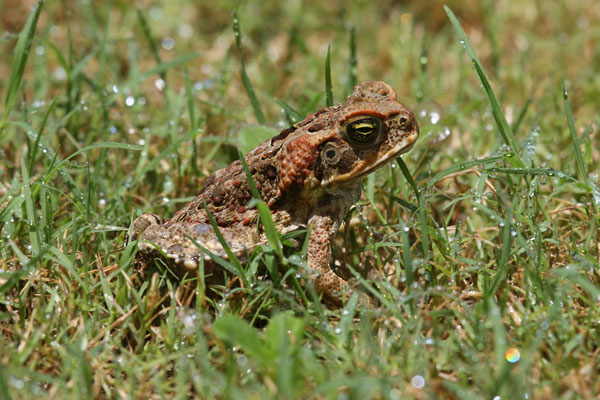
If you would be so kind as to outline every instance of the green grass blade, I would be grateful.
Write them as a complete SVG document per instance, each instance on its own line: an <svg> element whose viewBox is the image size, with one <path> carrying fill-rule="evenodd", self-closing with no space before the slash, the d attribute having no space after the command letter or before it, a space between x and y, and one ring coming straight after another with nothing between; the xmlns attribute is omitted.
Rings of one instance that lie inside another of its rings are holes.
<svg viewBox="0 0 600 400"><path fill-rule="evenodd" d="M177 140L174 141L167 147L162 151L152 160L137 171L135 180L138 181L142 180L146 172L154 170L161 160L168 158L172 154L176 152L185 141L192 139L200 133L198 132L190 131L190 132Z"/></svg>
<svg viewBox="0 0 600 400"><path fill-rule="evenodd" d="M53 110L56 104L58 97L54 97L47 110L45 114L35 139L35 142L31 151L29 163L29 170L33 170L33 167L37 153L37 151L40 146L40 142L46 125L49 117Z"/></svg>
<svg viewBox="0 0 600 400"><path fill-rule="evenodd" d="M191 52L193 53L186 54L182 56L177 57L171 61L162 63L139 74L139 78L131 81L133 82L129 84L125 87L133 87L139 84L139 82L145 80L151 76L156 74L160 75L168 70L185 63L197 57L203 53L200 52Z"/></svg>
<svg viewBox="0 0 600 400"><path fill-rule="evenodd" d="M29 55L40 14L44 4L44 0L39 0L33 11L29 16L25 25L19 36L19 39L14 51L15 55L11 67L11 72L8 83L5 100L5 106L4 111L0 125L0 135L4 131L9 115L16 102L22 79L26 63Z"/></svg>
<svg viewBox="0 0 600 400"><path fill-rule="evenodd" d="M522 108L519 114L512 127L512 131L515 133L519 131L518 130L532 102L532 98L530 97L529 97L526 102L524 106Z"/></svg>
<svg viewBox="0 0 600 400"><path fill-rule="evenodd" d="M190 80L188 74L187 68L185 66L183 71L185 84L186 93L188 110L190 121L190 126L192 131L195 132L197 129L197 123L195 115L194 96Z"/></svg>
<svg viewBox="0 0 600 400"><path fill-rule="evenodd" d="M349 49L350 55L348 61L349 76L348 77L348 96L352 93L354 86L358 83L357 70L357 62L356 47L356 30L353 25L349 30Z"/></svg>
<svg viewBox="0 0 600 400"><path fill-rule="evenodd" d="M161 64L162 63L156 42L154 39L149 25L142 10L138 9L137 12L138 20L142 29L143 35L147 42L150 48L152 54L157 64ZM165 76L161 75L162 79L165 80Z"/></svg>
<svg viewBox="0 0 600 400"><path fill-rule="evenodd" d="M262 199L254 181L253 177L243 155L239 152L240 159L253 197L257 202L257 208L265 234L270 245L280 259L283 259L283 251L281 242L279 238L279 234L273 221L270 210L266 203Z"/></svg>
<svg viewBox="0 0 600 400"><path fill-rule="evenodd" d="M425 36L423 42L421 46L421 52L419 61L420 65L420 72L418 82L418 88L416 94L416 102L422 102L425 95L425 87L428 80L427 71L428 58L427 55L427 48L425 42Z"/></svg>
<svg viewBox="0 0 600 400"><path fill-rule="evenodd" d="M242 279L245 275L242 270L233 263L222 257L212 252L198 242L192 237L188 235L188 237L196 247L198 247L201 251L207 255L216 263L235 276L239 276ZM205 261L202 259L202 264Z"/></svg>
<svg viewBox="0 0 600 400"><path fill-rule="evenodd" d="M188 74L187 68L184 66L184 77L186 94L187 100L188 112L190 120L190 126L191 132L198 132L198 124L196 120L194 98L194 94L190 80ZM198 155L197 146L195 138L191 140L192 148L192 162L191 162L193 171L196 175L200 174L196 160L198 160Z"/></svg>
<svg viewBox="0 0 600 400"><path fill-rule="evenodd" d="M266 353L261 340L256 331L243 319L237 316L231 315L225 315L215 321L212 327L215 335L221 340L226 342L231 346L239 346L244 352L258 361L267 363L270 359Z"/></svg>
<svg viewBox="0 0 600 400"><path fill-rule="evenodd" d="M403 160L399 157L396 157L396 161L400 168L405 178L417 196L419 195L419 189L411 174Z"/></svg>
<svg viewBox="0 0 600 400"><path fill-rule="evenodd" d="M502 232L502 246L500 258L497 265L497 272L490 286L487 291L484 291L484 299L486 300L495 293L498 289L502 281L506 279L508 261L509 261L512 248L512 232L513 228L512 221L511 223L514 209L507 210L507 211ZM517 203L515 200L512 205L513 209Z"/></svg>
<svg viewBox="0 0 600 400"><path fill-rule="evenodd" d="M450 167L443 170L438 173L432 178L427 182L427 189L429 189L435 185L439 181L445 177L449 175L472 167L479 166L483 166L489 164L494 164L508 157L507 154L503 156L496 156L468 161L455 164Z"/></svg>
<svg viewBox="0 0 600 400"><path fill-rule="evenodd" d="M203 207L208 217L210 223L217 237L220 244L227 255L229 260L237 269L237 273L241 278L246 286L248 285L248 281L244 269L236 255L234 254L226 241L223 236L217 223L212 214L209 210L203 198L202 201ZM203 249L203 247L196 243L197 246Z"/></svg>
<svg viewBox="0 0 600 400"><path fill-rule="evenodd" d="M564 106L567 119L568 125L572 140L574 149L576 155L577 165L580 175L582 181L586 182L586 185L589 186L587 182L587 175L584 161L580 146L580 142L575 128L574 119L568 98L568 92L565 86L565 81L561 78L561 82L563 93Z"/></svg>
<svg viewBox="0 0 600 400"><path fill-rule="evenodd" d="M30 232L29 233L29 237L31 244L31 248L34 255L40 254L41 248L41 242L40 233L38 227L38 220L33 204L33 195L31 189L31 183L28 170L27 170L25 158L23 157L21 161L21 168L23 179L23 194L25 197L25 202L26 214Z"/></svg>
<svg viewBox="0 0 600 400"><path fill-rule="evenodd" d="M236 45L240 58L240 70L243 84L252 107L255 117L260 124L266 124L266 120L263 113L249 78L246 73L242 50L241 41L242 36L236 9L232 12L233 27Z"/></svg>
<svg viewBox="0 0 600 400"><path fill-rule="evenodd" d="M492 89L487 76L472 46L468 37L464 31L459 21L449 7L443 6L451 22L459 37L460 42L464 47L468 56L472 62L489 103L495 121L503 140L506 145L511 147L515 157L507 160L516 167L523 167L525 166L521 160L517 148L513 133L505 118L498 101Z"/></svg>
<svg viewBox="0 0 600 400"><path fill-rule="evenodd" d="M427 213L425 207L425 201L423 197L422 192L418 187L407 167L403 160L397 156L396 161L400 168L405 178L415 193L418 200L419 205L418 209L419 213L418 212L419 221L421 225L421 238L424 258L428 260L430 251L429 248L429 233L427 219Z"/></svg>
<svg viewBox="0 0 600 400"><path fill-rule="evenodd" d="M291 125L303 120L304 118L301 114L284 101L278 98L274 99L277 104L281 106L285 113Z"/></svg>
<svg viewBox="0 0 600 400"><path fill-rule="evenodd" d="M333 106L332 80L331 78L330 57L330 46L328 46L327 54L326 58L325 67L325 82L326 102L326 106L329 107Z"/></svg>

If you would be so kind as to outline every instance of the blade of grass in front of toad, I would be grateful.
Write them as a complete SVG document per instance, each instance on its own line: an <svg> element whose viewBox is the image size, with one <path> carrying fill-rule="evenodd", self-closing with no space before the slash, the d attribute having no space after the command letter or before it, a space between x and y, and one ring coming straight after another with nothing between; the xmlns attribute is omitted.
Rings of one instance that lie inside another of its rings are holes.
<svg viewBox="0 0 600 400"><path fill-rule="evenodd" d="M233 27L235 39L236 47L238 51L240 59L240 71L243 83L257 121L262 125L266 124L266 120L263 113L249 78L247 75L243 58L241 42L242 35L237 14L237 10L234 10L232 14Z"/></svg>
<svg viewBox="0 0 600 400"><path fill-rule="evenodd" d="M11 70L5 100L5 106L0 127L0 135L4 131L9 115L16 102L25 68L30 51L40 14L44 4L44 0L39 0L33 11L28 18L26 23L23 29L19 35L19 39L14 51L15 55L11 66Z"/></svg>
<svg viewBox="0 0 600 400"><path fill-rule="evenodd" d="M471 60L475 69L489 103L495 121L503 140L504 144L512 148L513 157L507 157L507 160L516 167L523 167L525 166L521 160L517 148L514 135L502 111L499 103L492 89L487 76L472 46L468 37L464 31L459 21L449 7L443 6L451 22L459 37L460 42L464 47L468 56Z"/></svg>
<svg viewBox="0 0 600 400"><path fill-rule="evenodd" d="M283 252L283 247L280 239L280 235L276 228L272 218L271 211L265 202L261 198L249 168L242 153L239 153L240 160L244 169L251 192L257 208L264 231L270 246L277 255L286 270L290 266ZM293 273L290 278L294 287L301 298L304 305L308 306L308 300L300 284ZM281 277L277 268L270 268L269 271L276 284L279 284Z"/></svg>
<svg viewBox="0 0 600 400"><path fill-rule="evenodd" d="M235 268L235 271L230 270L230 271L241 277L245 286L248 287L248 280L246 276L245 271L238 258L233 252L224 238L216 221L207 206L206 202L202 199L203 207L207 214L210 223L223 249L229 258L229 262L233 264ZM226 261L219 257L218 257L207 249L198 243L191 237L189 237L195 245L212 258L213 260L229 270L229 269L222 261Z"/></svg>

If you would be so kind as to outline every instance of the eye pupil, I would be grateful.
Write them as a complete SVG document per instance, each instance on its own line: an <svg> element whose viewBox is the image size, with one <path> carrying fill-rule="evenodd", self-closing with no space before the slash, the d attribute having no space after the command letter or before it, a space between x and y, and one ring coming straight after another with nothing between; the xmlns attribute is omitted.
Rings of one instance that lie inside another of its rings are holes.
<svg viewBox="0 0 600 400"><path fill-rule="evenodd" d="M373 143L378 139L381 128L381 124L379 120L374 118L364 118L355 121L349 124L346 129L347 136L351 141L358 145L369 145Z"/></svg>
<svg viewBox="0 0 600 400"><path fill-rule="evenodd" d="M355 130L359 133L364 134L368 134L372 132L373 131L373 127L371 126L360 126Z"/></svg>
<svg viewBox="0 0 600 400"><path fill-rule="evenodd" d="M407 122L407 118L403 116L402 118L401 116L400 122L404 124Z"/></svg>
<svg viewBox="0 0 600 400"><path fill-rule="evenodd" d="M331 159L335 158L336 154L337 154L335 150L331 149L329 149L326 153L326 157L330 159Z"/></svg>

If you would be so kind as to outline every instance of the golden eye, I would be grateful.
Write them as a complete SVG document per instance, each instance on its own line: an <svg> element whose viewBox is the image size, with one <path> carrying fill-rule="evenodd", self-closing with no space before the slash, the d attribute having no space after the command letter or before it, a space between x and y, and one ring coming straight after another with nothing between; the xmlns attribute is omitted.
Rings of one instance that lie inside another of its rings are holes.
<svg viewBox="0 0 600 400"><path fill-rule="evenodd" d="M350 123L346 128L346 132L349 139L353 142L360 145L366 145L375 143L378 138L381 131L381 125L380 121L374 118L363 118Z"/></svg>

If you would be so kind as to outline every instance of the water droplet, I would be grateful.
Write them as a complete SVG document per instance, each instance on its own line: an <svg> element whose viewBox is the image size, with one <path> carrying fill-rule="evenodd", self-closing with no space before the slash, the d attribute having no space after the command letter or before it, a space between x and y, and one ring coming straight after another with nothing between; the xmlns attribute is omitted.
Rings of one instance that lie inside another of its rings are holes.
<svg viewBox="0 0 600 400"><path fill-rule="evenodd" d="M154 83L156 88L161 91L165 88L165 84L166 85L164 80L160 78L157 78Z"/></svg>
<svg viewBox="0 0 600 400"><path fill-rule="evenodd" d="M182 24L179 28L178 32L179 34L182 38L190 38L193 34L193 28L188 24Z"/></svg>
<svg viewBox="0 0 600 400"><path fill-rule="evenodd" d="M151 19L158 20L163 16L163 12L162 8L155 6L153 7L151 7L148 13Z"/></svg>
<svg viewBox="0 0 600 400"><path fill-rule="evenodd" d="M415 388L420 389L424 387L425 383L425 382L424 378L420 375L416 375L412 377L411 381L411 385Z"/></svg>
<svg viewBox="0 0 600 400"><path fill-rule="evenodd" d="M164 37L161 41L161 46L166 50L172 50L174 46L174 39L170 37Z"/></svg>
<svg viewBox="0 0 600 400"><path fill-rule="evenodd" d="M513 363L517 363L520 359L520 353L518 349L516 348L510 348L506 351L505 356L505 358L508 362Z"/></svg>
<svg viewBox="0 0 600 400"><path fill-rule="evenodd" d="M132 96L128 96L125 101L126 106L131 107L135 104L135 98Z"/></svg>

